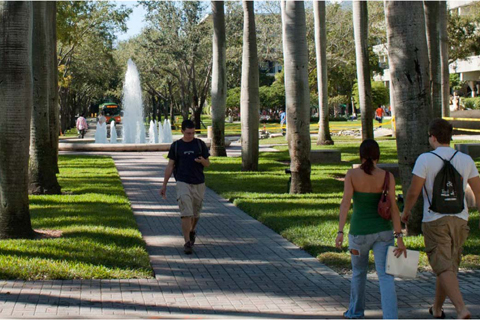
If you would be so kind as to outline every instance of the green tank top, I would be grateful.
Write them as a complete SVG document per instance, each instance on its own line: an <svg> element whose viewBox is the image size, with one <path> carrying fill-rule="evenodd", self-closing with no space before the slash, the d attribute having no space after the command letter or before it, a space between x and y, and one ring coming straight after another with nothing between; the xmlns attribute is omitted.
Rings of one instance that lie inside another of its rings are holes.
<svg viewBox="0 0 480 320"><path fill-rule="evenodd" d="M353 235L367 235L389 230L393 230L391 221L388 221L382 218L378 213L378 204L382 193L371 193L357 192L355 191L353 195L353 214L351 220L350 229L349 233Z"/></svg>

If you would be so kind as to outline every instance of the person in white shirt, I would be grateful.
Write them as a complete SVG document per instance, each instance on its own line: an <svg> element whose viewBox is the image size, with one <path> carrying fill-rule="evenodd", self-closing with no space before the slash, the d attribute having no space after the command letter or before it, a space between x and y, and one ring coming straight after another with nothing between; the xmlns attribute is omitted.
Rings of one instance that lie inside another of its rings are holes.
<svg viewBox="0 0 480 320"><path fill-rule="evenodd" d="M480 181L479 174L474 162L470 156L456 151L450 147L450 143L453 131L452 125L448 121L441 119L434 119L429 126L429 142L434 151L422 154L418 158L413 170L413 178L406 197L402 221L407 223L412 208L423 189L424 207L423 213L422 228L425 244L425 250L428 256L430 265L437 276L435 302L428 312L435 318L444 318L445 314L442 308L447 295L455 306L457 313L457 318L470 318L471 314L465 305L459 286L457 276L459 264L461 260L462 247L469 233L468 220L469 216L467 203L464 198L464 209L459 213L453 214L433 212L430 208L432 199L434 182L436 175L443 167L444 163L440 158L448 160L463 178L463 190L465 191L468 182L472 190L480 210Z"/></svg>

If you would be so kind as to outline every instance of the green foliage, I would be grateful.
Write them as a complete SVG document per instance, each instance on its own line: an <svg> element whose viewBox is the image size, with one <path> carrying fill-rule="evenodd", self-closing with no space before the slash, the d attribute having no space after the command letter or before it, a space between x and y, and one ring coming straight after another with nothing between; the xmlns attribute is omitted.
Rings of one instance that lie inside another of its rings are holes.
<svg viewBox="0 0 480 320"><path fill-rule="evenodd" d="M226 104L226 108L231 108L240 107L241 89L241 87L237 87L235 88L229 89L227 92Z"/></svg>
<svg viewBox="0 0 480 320"><path fill-rule="evenodd" d="M342 152L342 163L324 165L312 164L311 176L313 189L313 193L300 195L287 193L288 176L283 172L289 166L285 162L289 160L287 146L278 146L280 152L270 153L261 153L259 163L260 172L241 172L241 158L211 158L212 165L206 170L207 185L249 214L287 239L305 250L336 271L343 273L352 270L348 250L348 238L346 237L342 251L337 249L334 242L338 228L338 212L343 193L343 178L352 165L359 162L358 149L361 141L354 141L347 137L334 137L335 146L318 146L312 143L312 149L336 149ZM479 215L477 211L472 210L469 222L471 232L464 248L465 257L461 265L462 268L480 269L480 230L478 229ZM397 163L396 143L393 138L376 139L380 143L382 163ZM423 237L405 237L405 243L409 249L424 250ZM429 268L426 254L421 252L420 269L424 270ZM285 137L263 140L260 143L285 143ZM400 180L396 180L397 192L401 192ZM370 270L374 270L373 258L370 256ZM348 234L349 226L348 220L344 232ZM477 166L480 164L477 158Z"/></svg>
<svg viewBox="0 0 480 320"><path fill-rule="evenodd" d="M371 83L372 89L372 101L373 105L376 109L379 105L388 105L390 96L389 95L389 89L381 82L376 81L372 81ZM354 100L356 105L359 105L359 100L358 85L356 82L353 87L353 94Z"/></svg>
<svg viewBox="0 0 480 320"><path fill-rule="evenodd" d="M470 56L480 54L480 34L479 30L480 22L480 2L474 1L467 6L462 7L462 15L459 15L457 10L449 10L448 24L447 28L448 32L449 48L449 62L451 63L459 59L465 59Z"/></svg>
<svg viewBox="0 0 480 320"><path fill-rule="evenodd" d="M60 195L52 195L30 196L30 210L33 229L61 230L63 234L60 238L33 240L8 240L0 242L0 279L40 280L53 279L70 279L147 278L153 275L145 245L133 215L128 198L126 196L113 160L105 157L69 156L59 156L60 173L58 177L64 194Z"/></svg>
<svg viewBox="0 0 480 320"><path fill-rule="evenodd" d="M470 98L462 98L462 100L461 100L465 108L471 109L480 110L480 97L474 97Z"/></svg>
<svg viewBox="0 0 480 320"><path fill-rule="evenodd" d="M450 88L452 88L452 90L461 90L464 85L465 85L465 81L461 81L460 78L460 74L454 73L452 74L450 74L449 77Z"/></svg>

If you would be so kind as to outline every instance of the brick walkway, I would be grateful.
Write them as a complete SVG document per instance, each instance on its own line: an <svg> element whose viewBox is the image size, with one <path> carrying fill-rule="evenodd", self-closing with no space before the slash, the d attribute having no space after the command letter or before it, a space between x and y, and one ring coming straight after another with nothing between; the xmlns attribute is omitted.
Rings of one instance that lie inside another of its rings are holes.
<svg viewBox="0 0 480 320"><path fill-rule="evenodd" d="M137 222L145 240L155 274L155 279L115 280L22 281L0 281L0 318L22 317L67 318L79 317L122 318L143 317L147 318L174 317L187 318L237 317L260 318L338 318L347 307L349 296L349 278L340 276L303 251L211 191L207 190L203 215L198 227L198 238L193 256L183 255L183 243L174 192L174 183L169 184L167 200L161 200L158 194L166 161L161 153L123 153L112 155L133 208ZM433 300L435 284L431 274L422 274L418 279L411 281L397 281L397 289L401 318L431 318L426 311ZM480 318L480 272L463 272L461 276L461 285L464 296L475 317ZM367 292L367 317L381 317L377 279L372 274L369 278ZM445 309L448 317L453 317L455 312L449 303Z"/></svg>

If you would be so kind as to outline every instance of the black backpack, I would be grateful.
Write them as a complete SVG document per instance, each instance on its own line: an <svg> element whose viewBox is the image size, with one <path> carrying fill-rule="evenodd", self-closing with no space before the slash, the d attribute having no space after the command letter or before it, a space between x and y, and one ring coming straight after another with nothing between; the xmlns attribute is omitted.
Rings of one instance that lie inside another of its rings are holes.
<svg viewBox="0 0 480 320"><path fill-rule="evenodd" d="M429 209L437 213L444 214L456 214L461 213L464 209L464 197L463 178L451 163L451 161L458 152L457 150L449 160L445 160L434 152L430 152L442 160L444 164L441 170L436 175L434 181L432 195L432 200L428 199L428 194L425 186L424 185L425 192L430 205Z"/></svg>

